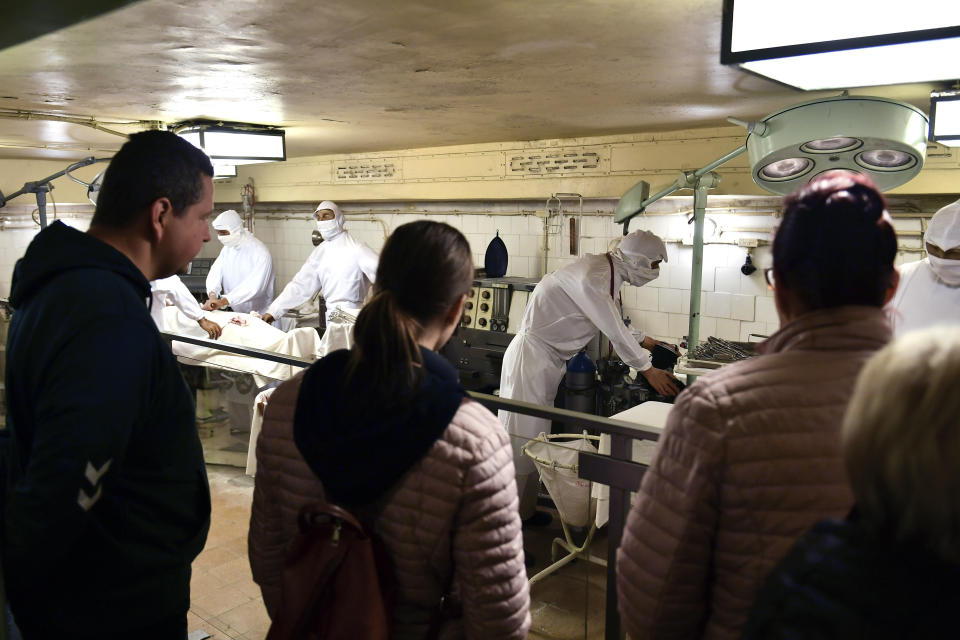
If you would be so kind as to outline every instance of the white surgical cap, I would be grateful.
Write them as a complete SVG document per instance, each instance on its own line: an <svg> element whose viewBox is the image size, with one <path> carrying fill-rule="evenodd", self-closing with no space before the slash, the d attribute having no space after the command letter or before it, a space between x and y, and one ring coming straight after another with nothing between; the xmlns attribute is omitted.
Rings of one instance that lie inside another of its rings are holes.
<svg viewBox="0 0 960 640"><path fill-rule="evenodd" d="M242 220L238 213L234 210L227 210L220 214L212 223L213 228L217 230L225 230L232 234L237 233L243 229L243 225Z"/></svg>
<svg viewBox="0 0 960 640"><path fill-rule="evenodd" d="M624 257L636 263L643 263L648 266L658 259L668 263L667 250L662 239L649 231L637 230L623 237L618 246Z"/></svg>
<svg viewBox="0 0 960 640"><path fill-rule="evenodd" d="M930 222L925 235L925 241L929 242L946 251L960 246L960 199L958 201L948 205L939 210L933 217Z"/></svg>

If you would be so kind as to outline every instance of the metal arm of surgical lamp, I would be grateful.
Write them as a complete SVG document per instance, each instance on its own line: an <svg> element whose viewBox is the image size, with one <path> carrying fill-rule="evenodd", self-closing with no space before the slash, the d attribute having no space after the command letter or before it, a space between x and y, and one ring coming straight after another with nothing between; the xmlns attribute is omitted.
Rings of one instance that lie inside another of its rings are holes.
<svg viewBox="0 0 960 640"><path fill-rule="evenodd" d="M69 165L66 169L36 181L26 182L22 188L6 197L0 191L0 208L5 207L8 201L26 193L33 193L36 197L41 228L47 227L47 222L45 210L46 206L46 194L52 190L51 182L55 179L65 175L88 188L88 192L95 191L100 187L96 182L96 178L92 183L87 183L71 175L71 171L96 163L109 161L111 158L100 158L88 157Z"/></svg>
<svg viewBox="0 0 960 640"><path fill-rule="evenodd" d="M655 202L682 189L692 189L694 193L694 223L692 269L690 296L690 312L687 341L688 350L695 348L699 339L703 254L704 221L708 190L717 186L720 181L720 176L712 171L746 151L748 147L744 144L714 161L695 171L682 172L674 183L652 196L646 197L649 192L649 185L642 181L629 190L621 199L617 206L615 214L615 222L622 223L624 236L628 233L630 219L644 212L646 208ZM766 132L764 123L748 123L733 119L729 120L744 127L749 131L761 136Z"/></svg>

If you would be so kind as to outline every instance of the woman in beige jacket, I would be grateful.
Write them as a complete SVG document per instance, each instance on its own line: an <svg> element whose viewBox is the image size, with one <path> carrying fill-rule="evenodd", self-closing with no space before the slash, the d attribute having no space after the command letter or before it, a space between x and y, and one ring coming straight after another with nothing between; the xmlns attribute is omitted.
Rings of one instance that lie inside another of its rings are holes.
<svg viewBox="0 0 960 640"><path fill-rule="evenodd" d="M881 194L867 178L846 172L831 172L818 177L785 201L783 218L773 243L773 270L769 276L782 328L761 346L759 356L726 367L698 381L678 397L629 517L617 557L618 603L625 628L633 640L683 638L738 639L757 591L770 571L805 531L822 518L844 516L852 505L852 495L845 478L839 436L843 415L858 373L868 358L890 340L891 330L882 309L897 287L898 275L893 265L898 243Z"/></svg>
<svg viewBox="0 0 960 640"><path fill-rule="evenodd" d="M460 603L463 615L445 621L440 638L524 639L530 624L528 585L525 571L511 447L497 417L467 397L452 366L436 353L458 326L473 274L472 256L464 235L446 224L423 221L400 226L389 238L380 257L374 295L357 318L354 349L334 352L279 387L270 400L257 446L258 465L249 539L250 564L271 616L278 611L284 554L296 531L296 520L300 507L321 497L350 508L376 504L381 508L374 524L394 563L398 594L394 617L394 638L425 638L444 595Z"/></svg>

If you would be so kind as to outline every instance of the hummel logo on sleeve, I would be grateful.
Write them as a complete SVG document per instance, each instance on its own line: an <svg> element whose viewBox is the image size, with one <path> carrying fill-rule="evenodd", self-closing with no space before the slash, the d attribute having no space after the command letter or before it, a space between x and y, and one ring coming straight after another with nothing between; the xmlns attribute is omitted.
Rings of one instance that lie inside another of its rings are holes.
<svg viewBox="0 0 960 640"><path fill-rule="evenodd" d="M96 489L92 496L87 494L82 487L79 491L77 502L80 507L85 511L89 511L101 497L102 493L102 486L99 485L99 481L109 468L112 462L112 458L106 462L98 469L93 466L92 462L88 461L84 475L91 486Z"/></svg>

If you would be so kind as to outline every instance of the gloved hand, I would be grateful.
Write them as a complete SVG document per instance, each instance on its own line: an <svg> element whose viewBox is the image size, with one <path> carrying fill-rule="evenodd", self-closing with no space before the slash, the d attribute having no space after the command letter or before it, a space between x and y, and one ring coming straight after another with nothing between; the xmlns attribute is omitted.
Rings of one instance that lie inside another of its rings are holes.
<svg viewBox="0 0 960 640"><path fill-rule="evenodd" d="M222 328L216 323L205 318L198 319L199 326L205 331L206 331L209 337L214 340L219 338L222 332Z"/></svg>
<svg viewBox="0 0 960 640"><path fill-rule="evenodd" d="M650 367L649 369L640 372L658 394L668 397L678 395L680 388L679 381L667 372L663 370Z"/></svg>

